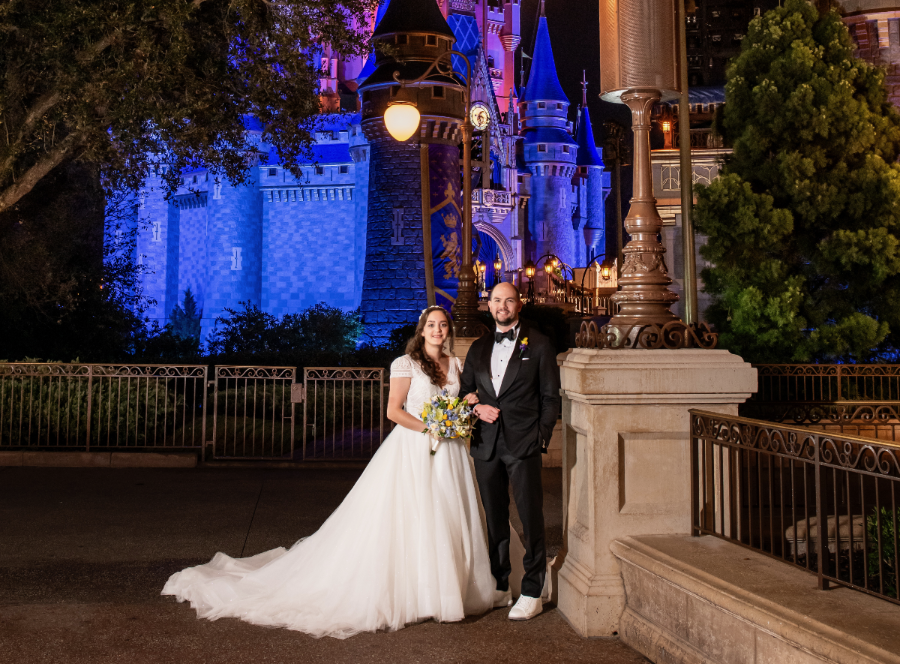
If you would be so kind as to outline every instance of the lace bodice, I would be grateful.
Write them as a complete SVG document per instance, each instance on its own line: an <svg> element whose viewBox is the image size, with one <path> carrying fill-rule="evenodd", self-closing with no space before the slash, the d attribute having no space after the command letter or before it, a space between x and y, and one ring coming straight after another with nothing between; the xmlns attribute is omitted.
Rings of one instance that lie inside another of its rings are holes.
<svg viewBox="0 0 900 664"><path fill-rule="evenodd" d="M432 396L440 393L445 388L450 396L458 396L460 385L461 361L455 357L450 358L447 383L443 388L434 385L417 362L408 355L404 355L393 361L390 370L390 378L408 377L412 379L404 406L405 410L417 416L421 412L423 404L430 400Z"/></svg>

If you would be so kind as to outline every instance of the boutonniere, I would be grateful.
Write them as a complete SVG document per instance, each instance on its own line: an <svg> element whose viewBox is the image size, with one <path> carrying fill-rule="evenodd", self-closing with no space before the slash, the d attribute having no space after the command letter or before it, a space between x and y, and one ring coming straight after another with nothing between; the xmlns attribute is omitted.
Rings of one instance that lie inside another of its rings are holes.
<svg viewBox="0 0 900 664"><path fill-rule="evenodd" d="M520 359L528 348L528 339L529 338L525 337L521 340L519 347L520 355Z"/></svg>

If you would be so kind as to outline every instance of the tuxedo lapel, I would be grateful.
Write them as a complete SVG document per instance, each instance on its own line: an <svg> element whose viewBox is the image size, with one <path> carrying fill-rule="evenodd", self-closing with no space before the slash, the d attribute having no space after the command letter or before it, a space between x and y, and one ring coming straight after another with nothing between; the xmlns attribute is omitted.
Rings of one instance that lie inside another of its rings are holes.
<svg viewBox="0 0 900 664"><path fill-rule="evenodd" d="M496 396L499 398L512 384L516 379L522 360L522 353L520 349L520 340L524 334L524 326L520 324L518 334L514 344L514 348L501 384L499 392Z"/></svg>
<svg viewBox="0 0 900 664"><path fill-rule="evenodd" d="M483 380L481 381L491 397L496 398L497 396L494 392L491 368L491 361L494 342L492 337L485 340L484 347L480 352L479 363L477 371L482 374Z"/></svg>

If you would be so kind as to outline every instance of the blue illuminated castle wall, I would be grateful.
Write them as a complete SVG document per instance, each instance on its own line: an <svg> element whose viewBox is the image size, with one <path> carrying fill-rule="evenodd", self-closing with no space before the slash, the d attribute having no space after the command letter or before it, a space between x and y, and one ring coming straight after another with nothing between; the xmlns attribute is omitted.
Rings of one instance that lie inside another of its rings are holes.
<svg viewBox="0 0 900 664"><path fill-rule="evenodd" d="M300 311L321 301L348 311L361 307L367 240L382 245L393 240L367 234L369 200L379 200L379 184L391 176L391 166L369 171L370 149L355 113L322 114L310 163L303 165L302 179L291 175L262 141L247 184L236 186L216 179L203 169L183 173L182 186L167 199L158 174L149 177L139 195L138 262L144 266L143 293L154 302L146 315L163 326L189 287L202 311L202 337L205 341L217 317L247 301L276 316ZM551 252L573 266L583 266L604 248L604 202L610 181L595 146L586 107L579 110L573 123L567 119L570 103L559 86L545 17L539 19L530 75L524 88L514 88L514 51L518 46L518 0L468 13L442 9L457 38L456 48L467 54L474 67L473 97L490 105L492 117L489 141L493 166L474 187L473 214L490 280L493 260L498 253L503 260L505 280L528 261ZM366 76L365 62L340 61L332 69L334 80L322 80L322 90L333 91L341 82ZM417 319L420 297L405 303L391 302L397 324ZM386 276L405 282L399 248L396 266L385 265ZM415 221L393 231L413 242ZM248 130L260 134L258 126Z"/></svg>

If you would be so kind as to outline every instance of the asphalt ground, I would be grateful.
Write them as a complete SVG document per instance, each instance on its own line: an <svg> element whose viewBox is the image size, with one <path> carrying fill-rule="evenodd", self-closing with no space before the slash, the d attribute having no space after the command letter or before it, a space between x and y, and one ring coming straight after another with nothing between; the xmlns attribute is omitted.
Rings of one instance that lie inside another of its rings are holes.
<svg viewBox="0 0 900 664"><path fill-rule="evenodd" d="M314 532L346 495L361 472L361 467L314 466L295 469L226 468L164 469L0 467L0 663L139 663L424 662L579 662L628 664L649 661L616 639L580 639L552 605L530 622L510 622L502 609L454 623L423 622L392 633L362 634L346 640L316 639L297 632L253 626L233 619L198 620L191 608L159 593L168 577L180 569L208 561L217 551L243 557L293 542ZM561 543L561 486L559 469L544 469L545 515L551 556Z"/></svg>

